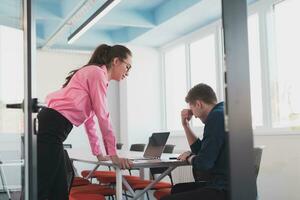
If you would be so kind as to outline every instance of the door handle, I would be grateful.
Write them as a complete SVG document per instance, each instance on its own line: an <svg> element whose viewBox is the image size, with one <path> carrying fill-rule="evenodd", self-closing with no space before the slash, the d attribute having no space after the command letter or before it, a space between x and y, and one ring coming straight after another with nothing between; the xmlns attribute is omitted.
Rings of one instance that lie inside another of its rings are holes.
<svg viewBox="0 0 300 200"><path fill-rule="evenodd" d="M6 108L16 109L20 109L23 108L23 104L19 103L15 103L17 104L6 104Z"/></svg>
<svg viewBox="0 0 300 200"><path fill-rule="evenodd" d="M39 110L40 109L46 106L43 105L45 104L39 103L37 98L33 98L31 101L32 108L32 112L35 113L37 113ZM22 103L8 104L6 104L6 108L13 109L23 109L24 111L24 100Z"/></svg>

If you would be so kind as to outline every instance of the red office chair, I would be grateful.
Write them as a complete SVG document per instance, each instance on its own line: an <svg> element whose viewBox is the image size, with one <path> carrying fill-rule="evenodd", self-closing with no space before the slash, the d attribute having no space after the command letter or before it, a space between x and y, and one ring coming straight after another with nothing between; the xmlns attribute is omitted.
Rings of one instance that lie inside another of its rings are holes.
<svg viewBox="0 0 300 200"><path fill-rule="evenodd" d="M96 197L100 199L102 199L102 197L112 197L112 199L114 199L115 191L115 189L106 186L95 184L91 184L84 186L80 186L72 188L69 195L70 199L71 200L74 195L75 195L77 199L88 200L91 198L91 200L95 199L90 197L92 194ZM76 196L77 195L79 196Z"/></svg>
<svg viewBox="0 0 300 200"><path fill-rule="evenodd" d="M103 176L105 180L106 177L115 177L115 172L113 171L97 170L98 171L94 171L91 175L90 178L96 178L100 181L98 178ZM90 172L90 170L83 170L81 173L81 174L83 177L87 177ZM103 183L105 182L100 182ZM105 183L107 183L106 181Z"/></svg>
<svg viewBox="0 0 300 200"><path fill-rule="evenodd" d="M100 194L104 196L111 196L115 195L115 189L102 185L96 184L89 184L89 185L74 187L71 189L70 194L79 193L96 193Z"/></svg>
<svg viewBox="0 0 300 200"><path fill-rule="evenodd" d="M91 184L89 180L88 182L88 180L81 177L74 177L72 184L72 187L82 186Z"/></svg>
<svg viewBox="0 0 300 200"><path fill-rule="evenodd" d="M154 196L157 200L161 200L160 199L171 194L171 188L166 188L164 189L156 190L153 195L154 195Z"/></svg>
<svg viewBox="0 0 300 200"><path fill-rule="evenodd" d="M76 194L72 194L69 196L69 200L105 200L105 197L103 195L99 194L95 194L91 193L92 194L86 193L74 193Z"/></svg>

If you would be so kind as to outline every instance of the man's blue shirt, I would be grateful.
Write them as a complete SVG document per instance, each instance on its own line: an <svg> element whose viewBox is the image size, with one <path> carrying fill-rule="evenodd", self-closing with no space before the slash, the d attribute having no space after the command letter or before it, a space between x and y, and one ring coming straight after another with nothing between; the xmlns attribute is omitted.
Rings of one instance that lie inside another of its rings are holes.
<svg viewBox="0 0 300 200"><path fill-rule="evenodd" d="M212 178L207 182L207 187L210 187L220 189L227 189L228 183L228 144L227 133L225 132L224 121L224 103L222 102L216 105L211 111L208 115L205 124L203 136L203 140L197 139L190 147L192 151L196 156L193 158L192 163L194 169L200 171L204 172L209 173Z"/></svg>

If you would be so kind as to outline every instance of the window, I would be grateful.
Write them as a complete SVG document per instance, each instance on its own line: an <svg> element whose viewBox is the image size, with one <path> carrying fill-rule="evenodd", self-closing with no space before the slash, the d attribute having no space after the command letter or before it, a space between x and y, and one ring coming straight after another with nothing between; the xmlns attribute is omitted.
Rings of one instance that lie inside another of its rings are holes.
<svg viewBox="0 0 300 200"><path fill-rule="evenodd" d="M300 65L299 55L300 37L300 28L298 25L298 20L300 17L299 9L300 9L300 0L286 0L274 5L275 27L275 36L276 54L275 58L276 66L272 66L272 70L275 70L275 77L271 82L273 91L272 95L272 113L273 127L294 127L300 124L300 81L299 74L297 72Z"/></svg>
<svg viewBox="0 0 300 200"><path fill-rule="evenodd" d="M194 42L190 44L190 54L191 76L191 87L195 86L196 84L203 83L207 84L213 88L216 93L217 85L216 78L217 74L216 66L216 62L215 39L215 34L211 34ZM199 126L203 125L199 119L191 121L193 122L193 126Z"/></svg>
<svg viewBox="0 0 300 200"><path fill-rule="evenodd" d="M203 38L195 42L191 43L190 48L190 52L191 74L191 85L192 87L197 84L200 83L204 83L210 85L216 92L216 85L217 87L216 78L216 64L215 45L215 41L214 34L210 34L210 35Z"/></svg>
<svg viewBox="0 0 300 200"><path fill-rule="evenodd" d="M297 73L300 63L299 55L300 39L300 27L297 20L300 18L300 0L287 0L279 1L275 0L270 2L258 3L250 9L252 14L248 17L248 34L251 106L253 129L259 128L263 132L273 128L281 128L293 130L299 130L300 118L300 79ZM181 109L187 106L183 100L188 90L195 85L202 82L211 86L216 91L219 101L223 86L222 74L222 58L220 50L222 46L218 31L221 31L221 23L214 23L203 28L191 35L178 40L181 45L169 50L165 54L165 75L166 85L165 89L166 93L165 101L166 109L166 128L170 130L182 130L181 124L180 113ZM200 120L192 120L193 127L203 126Z"/></svg>
<svg viewBox="0 0 300 200"><path fill-rule="evenodd" d="M248 19L248 36L249 56L250 78L251 100L252 123L254 128L257 126L262 126L263 124L263 120L262 97L262 86L261 73L260 50L259 25L259 18L258 14L252 14Z"/></svg>
<svg viewBox="0 0 300 200"><path fill-rule="evenodd" d="M187 83L186 76L186 69L185 46L181 45L165 53L165 84L166 90L165 94L166 102L166 123L167 129L172 130L182 130L181 121L181 116L180 114L182 109L186 107L185 98L187 89L186 84Z"/></svg>

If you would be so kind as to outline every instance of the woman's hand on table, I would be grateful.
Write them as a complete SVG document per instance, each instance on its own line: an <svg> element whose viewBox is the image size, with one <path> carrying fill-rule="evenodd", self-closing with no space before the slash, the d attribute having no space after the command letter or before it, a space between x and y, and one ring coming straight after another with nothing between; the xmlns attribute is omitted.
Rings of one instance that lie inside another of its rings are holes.
<svg viewBox="0 0 300 200"><path fill-rule="evenodd" d="M119 155L112 155L114 156L110 156L110 159L113 161L111 162L117 165L122 169L130 169L132 167L133 163L133 162L126 158L121 158L117 156Z"/></svg>
<svg viewBox="0 0 300 200"><path fill-rule="evenodd" d="M104 156L101 154L99 155L97 155L98 162L99 161L106 161L110 160L110 157L108 156Z"/></svg>

